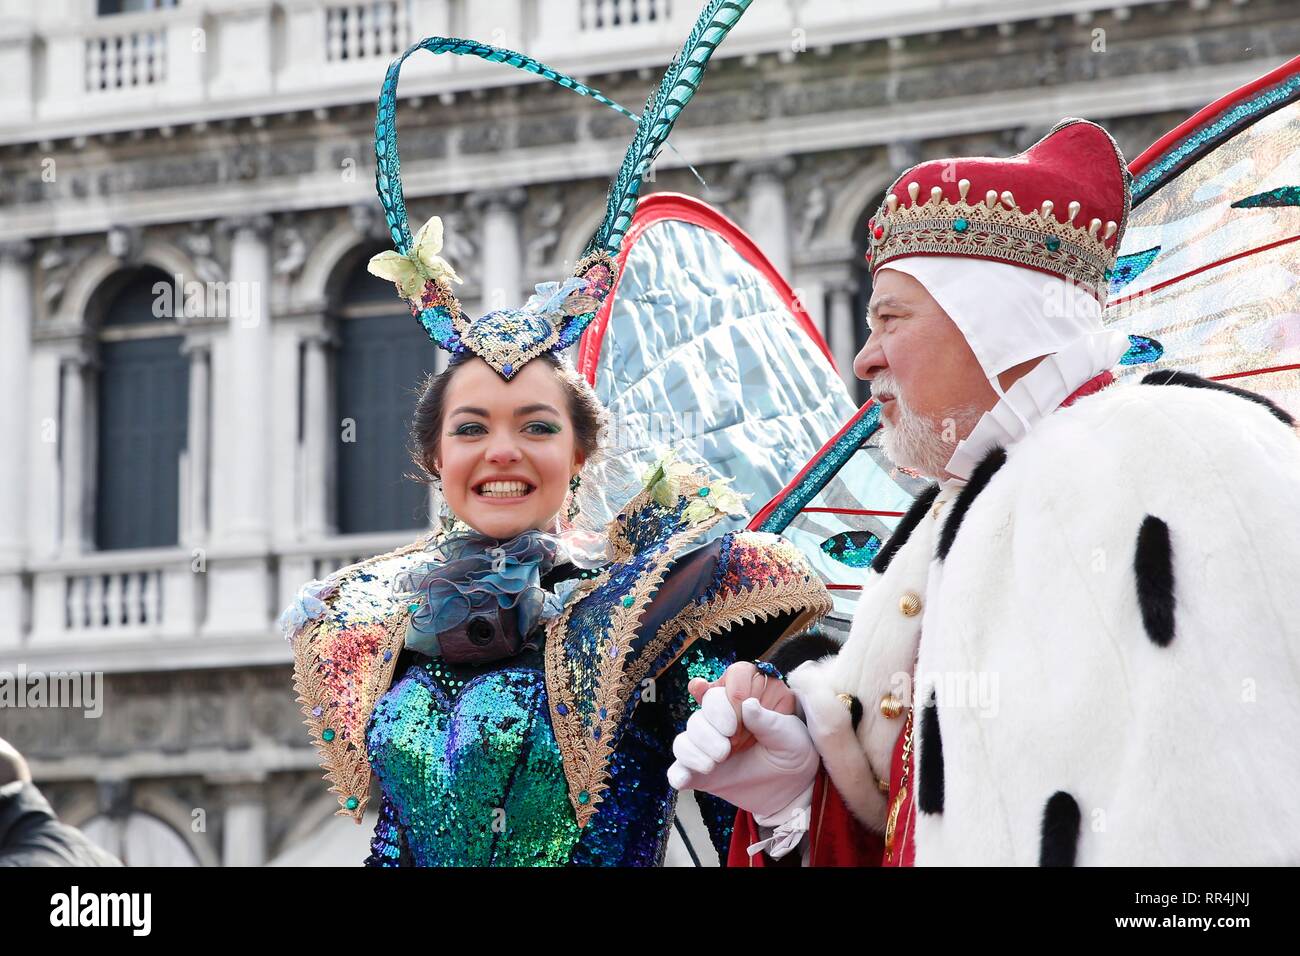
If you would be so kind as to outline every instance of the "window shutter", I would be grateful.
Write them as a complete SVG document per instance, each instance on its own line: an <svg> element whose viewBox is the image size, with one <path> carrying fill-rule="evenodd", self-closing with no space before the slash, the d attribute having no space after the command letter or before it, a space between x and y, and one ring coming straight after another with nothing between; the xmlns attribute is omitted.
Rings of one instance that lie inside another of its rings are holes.
<svg viewBox="0 0 1300 956"><path fill-rule="evenodd" d="M416 471L407 452L409 426L422 376L433 369L436 348L410 314L345 319L340 322L340 344L336 374L338 462L337 513L340 534L424 528L429 523L427 487L406 477ZM352 442L345 441L344 421L350 418L355 424Z"/></svg>
<svg viewBox="0 0 1300 956"><path fill-rule="evenodd" d="M179 460L186 443L188 407L188 361L181 352L182 336L101 343L98 395L98 440L95 523L95 541L100 550L174 546L178 544L179 493Z"/></svg>

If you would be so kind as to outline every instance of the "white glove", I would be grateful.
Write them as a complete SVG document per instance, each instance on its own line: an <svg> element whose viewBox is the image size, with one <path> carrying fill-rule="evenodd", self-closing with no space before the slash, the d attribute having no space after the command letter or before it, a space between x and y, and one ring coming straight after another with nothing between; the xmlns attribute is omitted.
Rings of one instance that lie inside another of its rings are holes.
<svg viewBox="0 0 1300 956"><path fill-rule="evenodd" d="M733 757L730 738L740 729L733 708L722 686L706 691L699 710L689 718L685 730L674 740L673 751L677 759L668 770L668 780L676 790L693 789L709 793L752 813L760 825L777 826L811 804L811 789L821 761L803 721L765 708L753 697L742 702L742 719L755 738L755 745Z"/></svg>

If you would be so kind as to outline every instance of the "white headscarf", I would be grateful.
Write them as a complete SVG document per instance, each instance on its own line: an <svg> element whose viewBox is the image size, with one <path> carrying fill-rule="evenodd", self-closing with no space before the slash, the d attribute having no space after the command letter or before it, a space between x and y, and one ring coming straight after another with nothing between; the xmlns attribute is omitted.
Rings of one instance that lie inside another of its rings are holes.
<svg viewBox="0 0 1300 956"><path fill-rule="evenodd" d="M916 278L947 313L965 337L999 401L958 446L946 470L963 481L992 446L1008 446L1023 437L1033 425L1087 381L1116 364L1129 347L1128 336L1103 326L1101 303L1085 290L1056 276L1006 263L955 256L910 256L882 266ZM997 376L1026 361L1043 356L1050 356L1004 392Z"/></svg>

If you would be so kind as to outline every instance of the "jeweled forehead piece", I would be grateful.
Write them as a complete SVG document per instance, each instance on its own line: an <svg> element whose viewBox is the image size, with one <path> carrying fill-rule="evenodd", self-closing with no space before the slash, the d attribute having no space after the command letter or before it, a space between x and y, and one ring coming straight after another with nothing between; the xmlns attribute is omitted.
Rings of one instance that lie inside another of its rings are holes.
<svg viewBox="0 0 1300 956"><path fill-rule="evenodd" d="M970 157L927 161L908 170L890 187L879 210L869 223L871 250L868 257L873 273L892 260L915 255L948 255L990 259L1034 269L1077 283L1103 302L1110 273L1114 268L1131 204L1130 177L1117 144L1101 126L1082 120L1066 119L1025 152L1009 158Z"/></svg>
<svg viewBox="0 0 1300 956"><path fill-rule="evenodd" d="M473 352L509 381L533 357L570 347L596 315L617 281L617 255L635 210L641 186L681 112L697 91L712 54L753 0L709 0L684 44L638 117L594 89L525 55L468 40L432 36L417 42L390 65L380 94L375 131L376 185L395 248L371 258L370 272L393 282L434 343L453 353ZM497 310L473 321L465 314L452 288L461 278L440 254L444 233L441 220L434 216L412 238L402 188L395 121L398 78L403 62L419 49L438 54L474 56L529 72L614 109L637 123L637 129L610 190L604 219L589 242L572 276L564 282L542 284L522 308Z"/></svg>

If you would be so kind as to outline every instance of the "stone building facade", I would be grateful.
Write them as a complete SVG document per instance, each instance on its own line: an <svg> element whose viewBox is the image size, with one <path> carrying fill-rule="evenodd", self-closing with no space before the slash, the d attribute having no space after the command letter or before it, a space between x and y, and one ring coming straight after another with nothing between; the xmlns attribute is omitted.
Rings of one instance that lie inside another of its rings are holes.
<svg viewBox="0 0 1300 956"><path fill-rule="evenodd" d="M365 259L388 245L373 187L373 105L388 61L415 39L429 34L466 35L528 52L637 109L699 9L693 0L99 0L0 1L0 651L0 676L57 672L102 676L102 717L68 707L0 707L0 733L21 749L61 814L134 862L173 861L208 865L355 859L365 840L339 830L290 690L289 654L273 619L302 581L411 539L427 520L425 492L403 480L402 418L418 376L441 362L386 286L364 275ZM743 225L796 288L846 377L865 331L864 223L898 169L934 156L1016 152L1068 114L1103 122L1130 157L1196 109L1300 50L1300 23L1291 0L879 0L759 0L720 54L648 186L699 194ZM404 69L398 124L412 222L439 213L447 225L446 255L467 279L460 298L472 312L522 300L534 283L564 276L604 212L605 189L633 129L627 119L534 78L476 61L423 57Z"/></svg>

